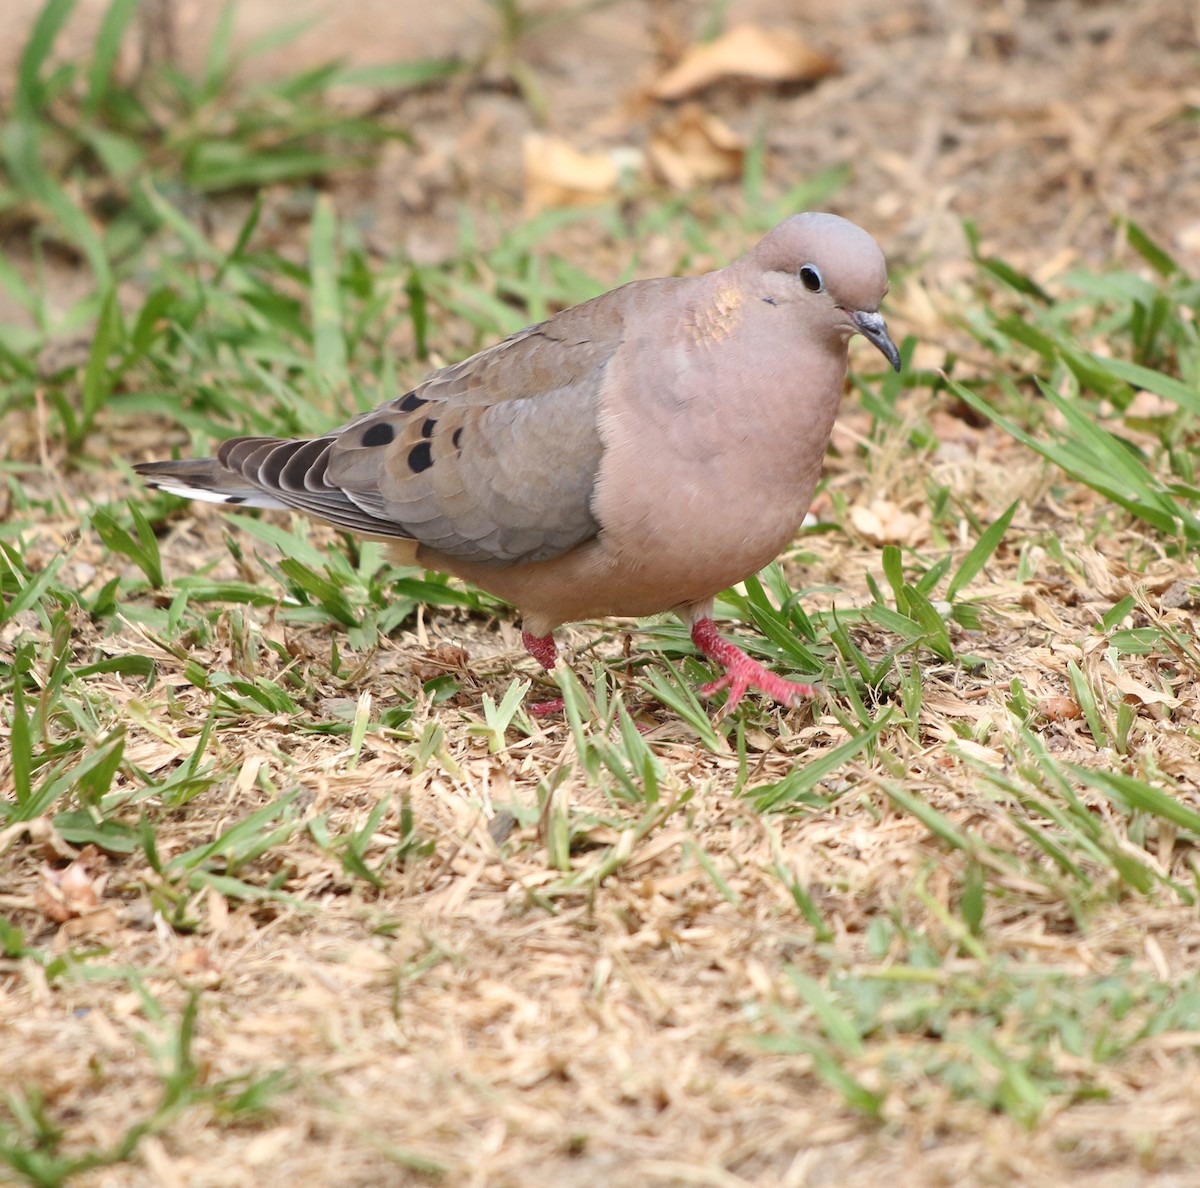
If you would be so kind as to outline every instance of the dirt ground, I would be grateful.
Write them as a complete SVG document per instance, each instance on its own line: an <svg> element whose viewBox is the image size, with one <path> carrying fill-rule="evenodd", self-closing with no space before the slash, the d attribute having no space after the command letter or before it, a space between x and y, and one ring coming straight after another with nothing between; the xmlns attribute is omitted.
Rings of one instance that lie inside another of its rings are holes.
<svg viewBox="0 0 1200 1188"><path fill-rule="evenodd" d="M293 871L290 885L320 910L267 917L214 904L202 945L153 925L121 937L119 955L128 965L210 980L224 1004L207 1022L201 1049L213 1078L304 1056L303 1106L264 1129L199 1128L146 1139L138 1163L88 1175L86 1184L363 1184L425 1182L395 1151L436 1152L448 1165L444 1183L486 1185L909 1185L1070 1183L1098 1188L1200 1184L1200 1161L1189 1147L1200 1102L1200 1066L1143 1068L1141 1093L1076 1107L1029 1133L1008 1119L948 1110L942 1130L870 1125L837 1108L827 1088L794 1074L788 1056L747 1055L745 1006L805 939L783 887L765 878L775 827L716 792L646 844L622 878L546 912L528 910L529 894L553 875L532 860L501 864L473 798L501 802L545 776L550 764L516 748L504 767L464 750L462 783L427 771L410 788L441 855L382 898L326 890L321 866ZM765 134L771 193L838 165L851 172L829 205L874 232L901 279L888 318L897 338L914 332L931 367L958 338L952 321L971 274L961 220L974 221L984 249L1045 277L1081 261L1101 265L1119 248L1113 216L1130 215L1196 274L1200 269L1200 10L1192 0L733 0L727 5L627 0L549 24L520 43L547 101L548 129L583 151L643 148L671 111L645 94L721 6L727 24L789 25L838 62L838 72L814 84L780 89L725 84L704 96L705 107L746 140ZM527 195L522 138L539 126L522 96L498 80L496 86L436 89L396 100L415 138L387 152L370 182L343 186L338 199L383 252L399 247L427 260L449 250L461 203L519 222ZM479 58L495 46L495 9L476 1L242 0L236 15L241 39L308 14L317 24L286 52L247 67L257 73L340 57L362 64L453 54ZM148 1108L147 1056L130 1041L141 1007L132 990L109 996L100 982L0 1000L0 1017L23 1074L71 1092L100 1064L132 1113ZM333 746L310 762L314 805L354 819L400 778L401 756L381 742L364 765L347 772ZM865 815L828 881L849 889L840 910L853 913L853 895L912 875L924 831L889 837L887 874L869 868L877 844ZM175 9L174 46L184 64L199 60L218 5L182 0ZM695 866L681 872L677 855L696 836L731 859L737 904L725 900ZM9 77L38 0L6 0L0 78ZM83 0L67 37L88 45L103 4ZM1137 1155L1162 1130L1178 1131L1164 1170ZM741 202L736 183L711 186L696 202L713 212ZM585 262L592 275L618 277L625 263L599 244ZM250 795L263 759L248 742L243 774L227 795ZM196 805L194 834L219 827L226 805ZM643 275L659 272L669 251L649 242L638 262ZM663 748L685 770L689 743L682 734ZM113 1139L89 1116L97 1144ZM697 766L704 777L733 760Z"/></svg>
<svg viewBox="0 0 1200 1188"><path fill-rule="evenodd" d="M1200 78L1195 67L1200 14L1188 0L935 0L878 5L867 0L734 0L721 6L674 0L629 0L594 6L530 4L528 10L561 15L522 38L519 48L545 98L546 129L584 151L626 146L639 151L672 111L647 99L647 91L721 10L726 27L747 23L792 29L839 64L832 78L780 90L722 84L704 95L704 105L747 141L764 133L769 150L769 183L775 192L840 164L853 171L832 205L871 229L895 261L928 275L955 274L964 254L961 219L977 225L984 250L1049 274L1076 260L1104 261L1113 245L1113 216L1132 216L1188 266L1200 263ZM428 253L447 243L461 202L516 212L523 198L522 140L539 123L522 96L503 84L490 87L440 89L400 100L416 141L386 157L369 192L356 195L381 247ZM311 22L311 28L284 50L252 57L243 71L251 79L336 59L358 66L424 58L496 56L497 10L482 0L447 0L434 6L377 0L240 0L234 25L241 43L291 22ZM221 6L180 0L170 6L170 49L183 66L198 70ZM40 0L8 0L6 30L0 38L0 77L11 77L23 38L19 33L40 7ZM60 42L66 52L89 45L105 4L82 0ZM729 206L732 188L719 187L697 203Z"/></svg>

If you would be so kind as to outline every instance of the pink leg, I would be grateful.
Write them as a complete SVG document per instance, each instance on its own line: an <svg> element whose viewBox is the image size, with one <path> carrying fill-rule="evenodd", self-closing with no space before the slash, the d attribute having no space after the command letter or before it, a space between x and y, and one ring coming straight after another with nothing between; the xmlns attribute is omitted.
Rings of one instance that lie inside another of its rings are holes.
<svg viewBox="0 0 1200 1188"><path fill-rule="evenodd" d="M554 670L558 654L556 644L552 633L542 637L538 637L526 630L522 630L522 644L535 660L547 671Z"/></svg>
<svg viewBox="0 0 1200 1188"><path fill-rule="evenodd" d="M817 689L810 685L787 681L766 669L735 645L723 639L710 618L704 617L693 622L691 633L692 642L709 659L726 670L723 676L701 687L701 694L708 696L728 687L729 692L724 712L732 711L749 687L756 688L766 693L776 701L787 706L798 706L802 700L815 696Z"/></svg>
<svg viewBox="0 0 1200 1188"><path fill-rule="evenodd" d="M522 630L522 642L526 649L541 666L545 670L550 671L554 669L558 654L553 634L539 637L526 630ZM531 703L528 710L535 716L547 716L562 712L564 708L563 698L556 698L548 701Z"/></svg>

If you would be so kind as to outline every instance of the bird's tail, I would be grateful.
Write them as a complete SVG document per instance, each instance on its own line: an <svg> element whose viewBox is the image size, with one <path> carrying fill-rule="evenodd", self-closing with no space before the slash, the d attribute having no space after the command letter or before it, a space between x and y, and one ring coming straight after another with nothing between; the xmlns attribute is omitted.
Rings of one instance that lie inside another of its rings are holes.
<svg viewBox="0 0 1200 1188"><path fill-rule="evenodd" d="M168 461L159 461L135 464L133 468L150 486L181 497L204 502L260 508L284 509L289 505L248 480L244 475L225 466L216 457Z"/></svg>

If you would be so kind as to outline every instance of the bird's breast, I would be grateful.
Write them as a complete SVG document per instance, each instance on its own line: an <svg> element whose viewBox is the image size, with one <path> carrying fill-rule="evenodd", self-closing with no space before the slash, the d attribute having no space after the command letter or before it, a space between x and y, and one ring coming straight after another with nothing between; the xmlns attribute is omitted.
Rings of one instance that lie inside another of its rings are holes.
<svg viewBox="0 0 1200 1188"><path fill-rule="evenodd" d="M656 377L662 388L655 394L646 390L656 380L641 367L636 384L622 383L621 396L639 390L646 399L617 401L607 409L602 428L605 447L593 502L604 543L629 581L637 583L646 567L653 567L655 583L679 588L679 602L703 598L747 576L772 560L793 538L814 494L844 378L844 365L808 366L804 374L771 356L787 356L777 343L774 352L735 350L736 338L727 344L708 339L700 360L690 355Z"/></svg>

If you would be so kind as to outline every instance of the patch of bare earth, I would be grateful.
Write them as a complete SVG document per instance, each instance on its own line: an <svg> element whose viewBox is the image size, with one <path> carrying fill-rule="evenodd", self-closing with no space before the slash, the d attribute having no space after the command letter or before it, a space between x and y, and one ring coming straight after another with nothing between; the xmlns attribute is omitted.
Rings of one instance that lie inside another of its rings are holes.
<svg viewBox="0 0 1200 1188"><path fill-rule="evenodd" d="M41 853L27 846L0 856L0 908L37 944L109 948L105 966L136 971L174 1019L190 986L203 989L195 1054L206 1082L283 1068L294 1082L265 1120L223 1126L199 1106L142 1143L133 1162L81 1177L86 1184L419 1183L436 1164L451 1184L948 1185L954 1183L1188 1184L1200 1181L1200 1061L1168 1036L1146 1041L1106 1072L1108 1099L1062 1107L1031 1130L923 1082L886 1100L881 1123L861 1119L815 1073L809 1056L760 1051L772 1007L798 1004L785 970L873 964L866 929L908 899L920 871L932 903L950 915L963 864L881 791L893 779L965 831L1013 851L1028 848L976 780L954 727L992 720L971 758L1000 761L1012 678L1038 698L1068 697L1068 659L1101 685L1116 678L1090 649L1096 618L1127 593L1192 634L1196 615L1161 598L1191 567L1165 557L1132 574L1122 562L1152 549L1126 521L1093 540L1103 509L1082 493L1064 507L1039 463L1007 440L938 409L940 446L916 478L900 437L863 461L861 415L849 409L830 462L832 492L870 513L804 546L817 559L788 573L797 586L837 585L839 606L866 602L882 539L929 543L925 478L947 486L986 524L1021 490L1028 494L1006 544L971 588L987 605L986 630L957 643L988 662L979 675L929 659L919 728L884 730L879 759L842 770L847 794L803 816L761 816L734 794L738 756L704 751L686 726L628 687L669 778L662 815L605 879L588 871L616 835L604 821L624 811L572 776L553 795L596 821L576 846L572 879L548 865L543 824L527 813L503 836L504 812L529 805L573 753L570 732L558 721L492 755L476 734L481 698L529 667L512 626L429 610L346 682L321 690L331 709L370 691L376 706L418 691L448 644L471 653L466 693L417 714L445 728L443 750L418 771L410 743L372 735L352 768L345 738L298 735L268 716L223 724L211 753L240 774L182 808L158 830L163 858L210 838L281 792L298 790L306 820L327 814L331 833L361 826L381 797L406 797L431 855L386 872L382 890L350 877L303 832L269 855L292 903L239 905L212 891L190 907L192 932L167 927L139 886L156 881L137 861L96 858L97 903L61 925L48 913ZM888 313L894 331L919 335L919 362L935 367L961 338L952 321L971 272L958 220L975 221L986 248L1046 279L1072 264L1110 258L1113 214L1131 214L1194 271L1200 268L1200 139L1196 9L1184 0L879 3L819 0L805 4L731 3L727 20L790 24L840 63L839 73L802 89L724 86L704 100L740 136L766 135L771 190L842 163L853 171L832 205L875 231L902 279ZM38 1085L78 1149L108 1147L158 1100L144 1002L126 980L46 979L30 961L0 965L0 1065L6 1085ZM435 256L450 244L459 204L496 205L516 223L523 196L521 135L534 126L523 98L503 88L443 89L402 99L416 141L387 155L371 187L340 195L381 244ZM584 149L642 145L665 112L644 90L697 33L698 5L618 3L537 32L524 50L548 97L552 129ZM1022 911L988 920L988 950L1083 976L1131 964L1170 980L1196 968L1195 913L1113 900L1080 936L1057 903L1012 885ZM320 29L293 52L323 59L332 45L374 61L395 20L407 55L487 46L486 7L402 4L329 6ZM174 695L131 708L129 754L151 773L185 759L210 700L183 678L183 663L131 630L99 640L82 617L76 630L105 654L152 653ZM1196 679L1173 683L1171 715L1153 697L1160 675L1130 658L1125 671L1142 685L1131 742L1174 776L1200 784L1195 746L1169 723L1196 720ZM847 737L832 706L819 699L811 708L754 720L748 759L760 784ZM280 674L285 662L262 639L277 632L297 661L329 655L329 637L231 611L219 642L194 657L208 669ZM197 507L163 544L169 573L229 561L217 513ZM1039 727L1046 747L1063 760L1102 762L1080 719L1065 713ZM624 267L595 231L572 228L553 245L597 276ZM773 866L780 861L818 894L833 939L820 947ZM1085 578L1059 567L1043 546L1033 579L1016 579L1021 542L1053 539L1087 562ZM117 484L92 472L56 475L49 455L47 475L78 499L117 498ZM10 428L9 456L37 456L36 424ZM70 563L115 572L115 559L84 541ZM740 204L731 182L696 199L701 213ZM43 525L44 555L73 540L74 522ZM670 266L668 246L648 242L638 263L645 274ZM289 4L245 3L246 24L287 16ZM133 703L145 691L112 677L107 693ZM371 853L399 839L397 807ZM602 651L619 655L622 625L607 625ZM209 6L181 5L182 19L204 24ZM114 448L133 447L135 429L114 427ZM866 633L858 641L871 654L888 645Z"/></svg>

